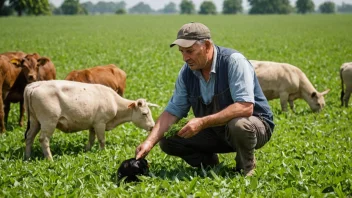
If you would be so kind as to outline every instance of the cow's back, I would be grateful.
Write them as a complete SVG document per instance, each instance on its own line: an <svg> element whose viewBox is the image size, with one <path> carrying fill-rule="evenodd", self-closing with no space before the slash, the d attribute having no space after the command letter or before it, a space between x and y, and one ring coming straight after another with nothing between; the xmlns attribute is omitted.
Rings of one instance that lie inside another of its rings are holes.
<svg viewBox="0 0 352 198"><path fill-rule="evenodd" d="M112 64L108 64L110 65L102 66L97 66L95 67L82 70L75 70L69 73L65 79L66 80L81 82L97 84L101 84L107 86L111 88L120 95L123 96L124 91L126 86L126 74L124 71Z"/></svg>
<svg viewBox="0 0 352 198"><path fill-rule="evenodd" d="M53 80L49 81L39 81L32 83L25 88L25 102L29 107L30 112L38 121L42 125L56 124L57 128L64 132L74 132L91 128L97 120L106 122L116 115L117 110L116 99L116 93L111 89L103 85L83 83L63 80Z"/></svg>

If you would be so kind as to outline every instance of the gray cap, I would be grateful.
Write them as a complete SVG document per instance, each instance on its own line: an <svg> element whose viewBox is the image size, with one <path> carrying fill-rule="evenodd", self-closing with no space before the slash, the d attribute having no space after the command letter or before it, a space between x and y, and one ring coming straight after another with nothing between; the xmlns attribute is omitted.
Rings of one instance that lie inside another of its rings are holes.
<svg viewBox="0 0 352 198"><path fill-rule="evenodd" d="M177 39L169 46L172 47L175 45L178 45L182 47L187 47L185 48L192 46L197 40L210 39L211 37L210 31L209 28L204 25L205 24L194 22L190 22L192 23L188 23L182 26L178 32L177 37Z"/></svg>

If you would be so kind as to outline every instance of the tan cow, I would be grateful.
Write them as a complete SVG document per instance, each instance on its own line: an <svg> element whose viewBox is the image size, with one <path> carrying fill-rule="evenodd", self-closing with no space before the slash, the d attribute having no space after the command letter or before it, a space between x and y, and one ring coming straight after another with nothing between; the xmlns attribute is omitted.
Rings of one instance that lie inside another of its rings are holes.
<svg viewBox="0 0 352 198"><path fill-rule="evenodd" d="M27 130L25 134L26 142L25 156L27 160L31 153L31 149L34 139L41 129L41 132L39 140L43 150L44 155L47 159L52 160L52 155L49 146L50 139L56 128L66 133L70 133L89 129L89 140L85 150L90 150L94 142L96 135L100 144L100 148L103 149L105 145L105 131L110 130L123 123L132 121L136 126L147 130L151 130L155 123L147 103L144 99L130 100L123 98L112 89L104 85L84 83L64 80L52 80L50 81L40 81L29 84L25 89L24 94L25 105L28 115L30 121L27 126Z"/></svg>
<svg viewBox="0 0 352 198"><path fill-rule="evenodd" d="M341 95L341 106L343 106L348 107L348 103L352 92L352 62L348 62L350 63L344 63L340 68L341 87L342 88ZM346 86L346 89L343 87Z"/></svg>
<svg viewBox="0 0 352 198"><path fill-rule="evenodd" d="M102 66L98 66L91 68L80 70L75 70L71 72L66 76L65 80L75 81L89 83L97 84L101 84L110 87L114 90L122 97L126 86L126 74L124 71L117 67L113 64L108 64L110 65Z"/></svg>
<svg viewBox="0 0 352 198"><path fill-rule="evenodd" d="M0 103L0 133L4 133L6 129L5 127L4 118L4 101L5 99L8 95L16 80L18 76L21 71L21 68L17 67L13 64L9 61L11 61L7 56L1 55L0 56L0 92L1 90L0 96L1 94Z"/></svg>
<svg viewBox="0 0 352 198"><path fill-rule="evenodd" d="M38 53L31 54L27 54L27 55L22 52L14 56L11 52L7 52L7 56L12 58L11 62L19 67L23 68L21 72L18 76L14 84L4 102L5 123L7 123L9 113L10 109L11 103L16 103L20 102L20 109L19 124L22 128L23 124L24 111L23 102L23 94L25 86L30 83L40 80L52 80L56 78L56 71L55 67L53 63L50 59L46 57L41 57Z"/></svg>
<svg viewBox="0 0 352 198"><path fill-rule="evenodd" d="M282 111L287 111L287 103L288 101L293 112L294 110L294 105L293 101L299 98L301 98L305 100L313 111L320 111L325 105L324 95L330 91L329 89L320 93L314 87L304 73L300 69L295 66L285 63L281 63L266 61L262 61L250 60L251 64L254 66L256 75L257 75L259 83L260 84L264 94L268 100L280 98L280 102Z"/></svg>

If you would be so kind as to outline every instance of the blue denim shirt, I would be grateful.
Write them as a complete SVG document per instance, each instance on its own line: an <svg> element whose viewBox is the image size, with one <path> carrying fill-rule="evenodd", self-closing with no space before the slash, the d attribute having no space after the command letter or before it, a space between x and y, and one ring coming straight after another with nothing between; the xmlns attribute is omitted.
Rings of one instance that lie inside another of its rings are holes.
<svg viewBox="0 0 352 198"><path fill-rule="evenodd" d="M228 76L231 95L234 102L246 102L255 103L254 94L254 78L253 80L254 73L254 68L249 62L242 54L238 53L233 53L230 57L230 67L228 67ZM176 82L173 96L171 97L165 110L171 114L176 116L179 118L186 117L190 109L191 104L187 101L187 91L181 75L179 75ZM214 47L214 52L212 65L211 67L210 78L208 82L202 76L200 71L192 71L199 79L201 95L203 100L206 104L210 103L214 95L215 76L215 67L217 55L217 49L218 48Z"/></svg>

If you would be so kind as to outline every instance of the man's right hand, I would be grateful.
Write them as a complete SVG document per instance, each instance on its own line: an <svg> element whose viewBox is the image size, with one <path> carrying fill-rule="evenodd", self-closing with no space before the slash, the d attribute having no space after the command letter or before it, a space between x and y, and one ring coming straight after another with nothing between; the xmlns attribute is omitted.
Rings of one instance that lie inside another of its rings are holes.
<svg viewBox="0 0 352 198"><path fill-rule="evenodd" d="M153 147L153 144L151 142L147 141L144 142L137 147L135 152L136 156L137 161L138 159L146 157L150 151Z"/></svg>

